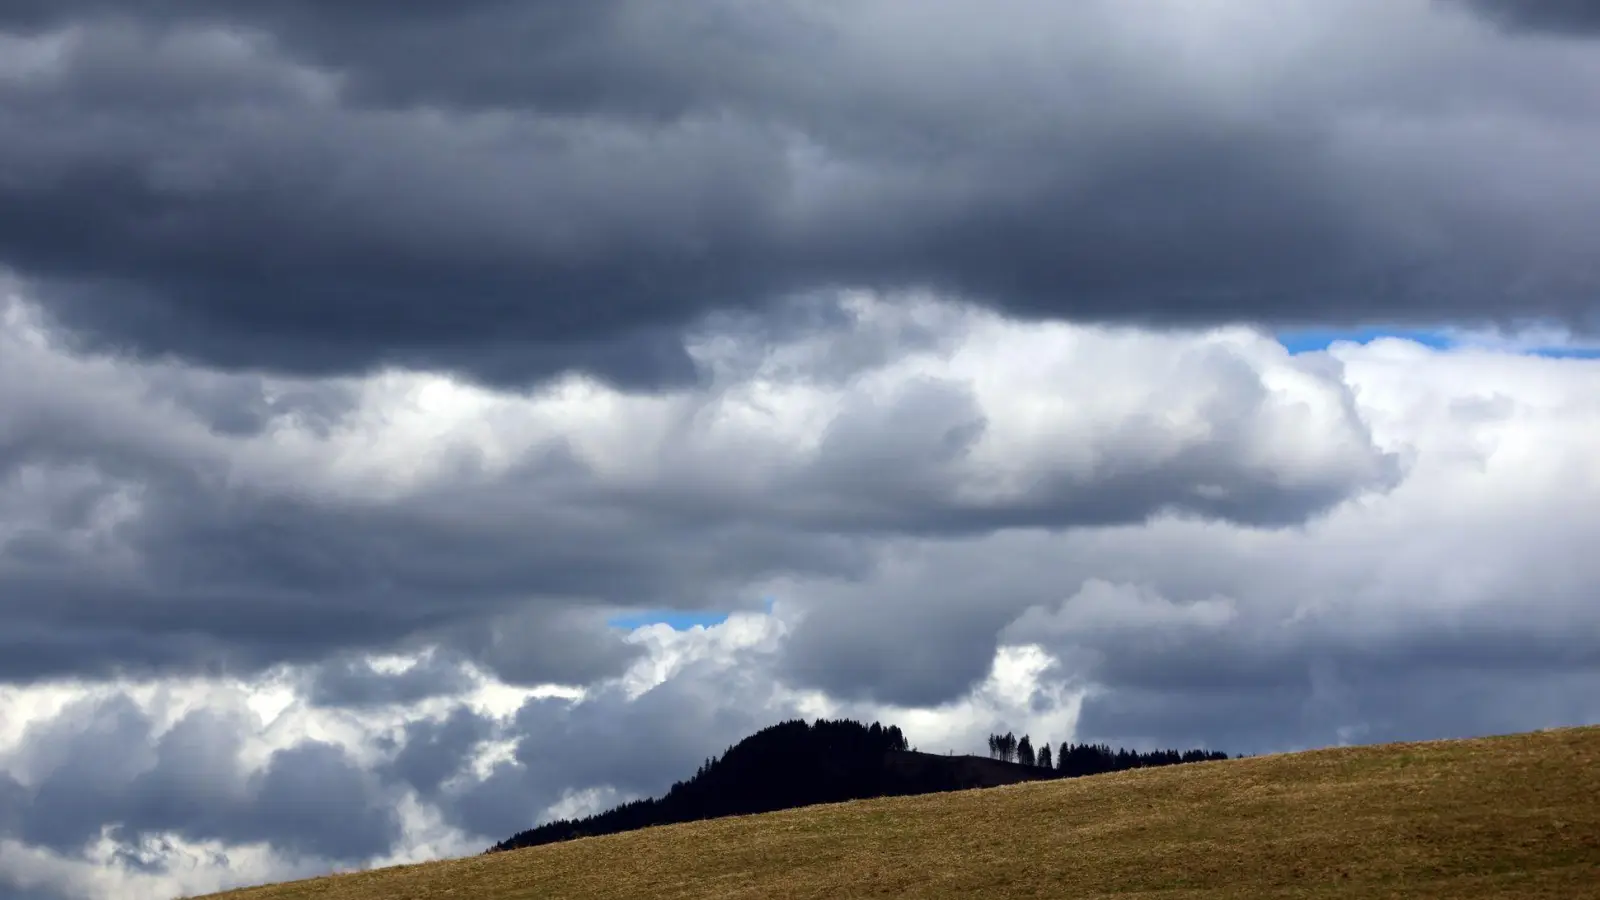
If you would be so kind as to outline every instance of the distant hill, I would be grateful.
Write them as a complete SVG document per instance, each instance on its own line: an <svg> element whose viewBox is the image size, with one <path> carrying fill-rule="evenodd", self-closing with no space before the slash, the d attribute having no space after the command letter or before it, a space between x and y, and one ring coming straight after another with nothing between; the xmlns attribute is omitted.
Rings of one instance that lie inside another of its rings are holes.
<svg viewBox="0 0 1600 900"><path fill-rule="evenodd" d="M897 726L868 725L850 720L789 721L766 728L730 747L720 758L710 758L691 779L674 784L663 797L634 801L584 819L555 821L520 833L492 847L490 853L655 826L885 796L905 796L1002 785L1177 763L1227 759L1226 754L1203 751L1139 753L1088 744L1063 749L1059 767L1041 766L1023 737L1023 762L974 756L941 756L910 751L903 733ZM1016 741L1009 736L993 736L990 745L1015 758Z"/></svg>
<svg viewBox="0 0 1600 900"><path fill-rule="evenodd" d="M655 900L894 897L933 900L1034 897L1208 900L1255 898L1462 900L1600 900L1600 727L1485 739L1338 749L1004 786L995 789L869 800L685 824L463 859L364 872L232 892L226 900L525 900L536 896L574 900Z"/></svg>

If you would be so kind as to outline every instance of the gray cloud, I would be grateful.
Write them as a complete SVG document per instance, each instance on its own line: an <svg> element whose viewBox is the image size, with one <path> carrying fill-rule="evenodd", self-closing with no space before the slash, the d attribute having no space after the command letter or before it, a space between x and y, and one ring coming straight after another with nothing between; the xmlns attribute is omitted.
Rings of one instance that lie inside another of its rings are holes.
<svg viewBox="0 0 1600 900"><path fill-rule="evenodd" d="M425 699L456 696L469 690L477 683L473 673L459 661L440 653L433 653L424 657L409 668L399 673L381 671L365 658L348 658L320 664L310 673L306 690L308 702L317 706L366 708L396 705L412 705Z"/></svg>
<svg viewBox="0 0 1600 900"><path fill-rule="evenodd" d="M485 741L497 736L500 730L494 721L465 707L455 707L443 720L423 719L405 725L394 759L382 770L385 776L404 782L420 795L432 799L436 796L446 781L461 773L472 753Z"/></svg>
<svg viewBox="0 0 1600 900"><path fill-rule="evenodd" d="M147 416L107 398L105 380L78 385L45 381L1 398L13 414L0 438L0 482L16 489L5 516L16 533L0 549L0 575L8 601L0 601L8 626L0 640L0 679L20 680L64 674L99 676L179 670L249 671L287 660L311 660L351 646L380 646L507 609L533 591L554 594L598 589L601 577L642 589L648 572L619 565L587 576L581 565L594 557L593 544L553 507L542 514L552 536L530 554L521 532L509 533L495 520L469 516L453 526L425 514L455 507L454 518L482 502L463 495L420 497L410 513L225 484L229 476L200 450L210 440L258 437L264 422L219 429L205 390L216 386L202 372L190 381L163 370L150 387L135 387L125 396ZM577 669L546 663L539 673L575 681L615 670L627 654L613 633L578 627L562 637L547 631L548 651L562 653ZM333 402L314 392L263 420L326 436L347 399L335 387ZM545 652L528 633L516 646L527 669ZM150 444L150 418L160 421L177 406L174 428ZM155 580L125 578L117 559L132 560ZM74 535L100 534L86 545Z"/></svg>
<svg viewBox="0 0 1600 900"><path fill-rule="evenodd" d="M440 793L437 801L450 820L464 831L496 841L536 824L542 812L573 792L597 789L618 800L663 794L673 782L686 778L706 759L762 727L798 715L773 679L770 651L742 650L726 660L693 662L644 694L631 698L621 686L607 686L575 704L559 699L532 699L519 710L502 736L516 741L514 760L498 764L486 779L467 781ZM470 733L472 727L460 722L456 727ZM452 749L467 744L459 739Z"/></svg>
<svg viewBox="0 0 1600 900"><path fill-rule="evenodd" d="M588 684L619 673L640 655L638 649L620 641L617 633L588 613L523 609L445 631L441 636L480 662L496 678L510 684L534 685L551 683ZM550 635L561 635L560 641L552 641Z"/></svg>
<svg viewBox="0 0 1600 900"><path fill-rule="evenodd" d="M1448 8L1416 2L1340 8L1307 0L1285 10L1273 36L1214 26L1189 53L1161 51L1184 27L1097 2L1068 7L1017 0L985 12L880 1L843 8L699 1L670 7L617 0L570 11L558 4L482 2L441 8L292 4L8 5L18 59L42 59L33 75L0 81L0 163L20 176L0 186L0 258L28 278L51 310L92 345L178 353L215 365L324 373L388 364L450 367L496 383L524 383L577 367L634 387L691 383L699 377L675 333L709 310L760 307L792 293L838 286L935 287L1026 315L1161 323L1476 320L1550 315L1594 327L1591 221L1600 207L1586 164L1597 121L1593 99L1576 91L1582 60L1461 28ZM1320 32L1315 52L1267 56L1276 42ZM1242 84L1232 58L1269 71ZM70 23L83 26L54 51L41 49ZM930 20L957 24L926 35Z"/></svg>
<svg viewBox="0 0 1600 900"><path fill-rule="evenodd" d="M0 896L5 896L9 900L77 900L77 895L68 893L59 892L52 888L27 886L3 874L0 874Z"/></svg>
<svg viewBox="0 0 1600 900"><path fill-rule="evenodd" d="M27 789L8 773L0 772L0 836L8 836L16 834L21 826L21 812L27 797Z"/></svg>
<svg viewBox="0 0 1600 900"><path fill-rule="evenodd" d="M1147 744L1208 743L1251 752L1293 749L1329 743L1435 738L1600 721L1591 686L1600 676L1600 618L1590 598L1598 572L1579 549L1600 527L1563 480L1521 471L1507 442L1537 421L1588 421L1589 403L1539 380L1555 374L1539 361L1504 364L1516 400L1453 361L1417 388L1406 389L1374 375L1382 352L1352 367L1376 419L1413 442L1417 469L1384 503L1394 513L1368 518L1350 508L1303 530L1262 535L1253 546L1174 521L1130 534L1078 534L1056 549L1058 570L1101 578L1058 590L1069 599L1044 601L1006 627L1004 640L1040 642L1061 661L1060 678L1093 689L1083 706L1080 730L1085 737ZM1455 518L1451 499L1486 490L1472 526ZM1576 448L1552 433L1544 451L1555 471L1578 472L1562 460Z"/></svg>
<svg viewBox="0 0 1600 900"><path fill-rule="evenodd" d="M1415 348L1375 347L1344 352L1345 373L1379 444L1408 458L1407 479L1383 497L1351 502L1299 527L1237 530L1169 515L1132 527L1077 530L1061 535L1000 530L978 539L897 542L873 575L853 583L778 582L765 590L802 603L805 614L781 652L785 680L838 695L919 707L947 701L984 677L996 644L1039 644L1059 660L1054 682L1091 691L1083 708L1083 735L1112 742L1205 744L1255 752L1367 737L1424 737L1600 720L1587 692L1574 690L1600 673L1593 588L1600 574L1582 549L1600 530L1586 493L1572 489L1592 471L1572 437L1588 428L1594 411L1586 396L1590 365L1472 355L1428 357ZM1536 432L1541 464L1530 468L1518 448ZM1481 703L1472 705L1451 683L1476 685Z"/></svg>
<svg viewBox="0 0 1600 900"><path fill-rule="evenodd" d="M1502 734L1600 721L1600 708L1587 700L1600 685L1600 668L1555 672L1486 672L1471 666L1432 670L1419 667L1379 674L1365 673L1358 664L1345 670L1325 663L1282 673L1278 684L1264 682L1232 690L1165 691L1158 689L1116 688L1085 700L1078 728L1078 739L1130 746L1157 747L1208 745L1231 752L1283 752L1340 744L1364 744Z"/></svg>
<svg viewBox="0 0 1600 900"><path fill-rule="evenodd" d="M938 558L951 546L936 549L900 547L893 570L856 583L810 586L804 597L806 614L784 645L776 668L787 683L820 689L832 696L911 707L935 706L959 696L988 673L1003 627L1036 599L1015 574L943 564Z"/></svg>
<svg viewBox="0 0 1600 900"><path fill-rule="evenodd" d="M149 731L151 723L137 705L123 695L100 703L85 704L54 720L40 733L28 735L23 747L32 759L24 758L24 764L47 773L30 789L27 803L18 816L17 836L26 842L65 852L77 851L100 832L100 826L108 821L106 801L115 797L146 767L155 762ZM113 755L106 752L109 747L119 748Z"/></svg>
<svg viewBox="0 0 1600 900"><path fill-rule="evenodd" d="M1598 721L1594 545L1592 371L1560 364L1390 346L1291 358L1257 334L1167 334L1018 324L1059 317L1133 324L1451 322L1548 317L1595 329L1599 120L1588 4L1286 0L1267 18L1225 2L1154 17L1112 0L813 4L663 3L0 0L0 272L0 479L0 683L288 672L304 717L370 738L369 753L275 733L267 754L252 712L205 707L158 728L158 706L115 694L44 715L0 759L0 838L91 866L83 849L110 825L118 872L168 878L188 843L216 841L237 856L202 869L365 862L407 845L497 840L546 816L662 790L729 742L797 711L795 693L869 715L889 704L956 719L1004 645L1037 644L1057 658L1046 687L1087 691L1074 738L1257 752L1335 742L1447 736ZM752 609L776 597L788 632L752 650L628 641L604 620L626 609ZM512 683L585 685L585 701L532 700L507 722L463 705L430 719L481 674ZM95 889L9 856L0 894ZM421 655L399 675L373 666L372 651ZM418 371L447 371L508 389L483 393ZM657 664L673 676L636 697L636 678ZM596 374L622 391L552 376L572 369Z"/></svg>
<svg viewBox="0 0 1600 900"><path fill-rule="evenodd" d="M344 750L333 745L309 742L275 753L266 771L252 778L251 786L257 801L254 807L232 818L240 827L254 833L237 837L269 840L289 854L334 859L366 859L388 852L402 835L393 800L377 791L370 776L348 758Z"/></svg>
<svg viewBox="0 0 1600 900"><path fill-rule="evenodd" d="M1503 0L1464 0L1473 8L1498 23L1512 28L1573 34L1587 34L1600 30L1600 7L1590 0Z"/></svg>
<svg viewBox="0 0 1600 900"><path fill-rule="evenodd" d="M196 710L159 735L151 718L125 694L82 702L22 737L20 766L34 775L26 786L9 777L0 788L12 796L10 833L25 843L75 857L109 825L114 839L134 848L147 837L170 835L193 841L218 840L230 845L264 842L285 856L337 861L365 859L386 853L401 835L393 798L340 747L309 741L273 753L263 769L247 775L239 761L243 724L223 713Z"/></svg>
<svg viewBox="0 0 1600 900"><path fill-rule="evenodd" d="M862 579L881 563L880 541L898 536L952 538L1011 528L1063 529L1135 523L1165 513L1279 528L1319 516L1349 496L1392 489L1402 475L1397 456L1374 447L1335 366L1290 359L1255 336L1238 343L1116 334L1030 336L1014 323L944 305L909 312L879 303L837 315L863 324L842 351L824 337L771 344L740 330L702 332L695 348L712 379L704 387L651 398L599 391L613 411L594 419L554 393L462 396L469 417L444 435L418 417L427 392L466 389L417 379L322 382L235 375L71 353L19 318L4 337L0 479L9 538L0 548L0 607L10 624L0 639L0 680L194 671L243 673L357 651L444 646L444 661L394 680L336 662L316 676L316 702L357 704L412 700L460 685L454 661L473 662L510 683L587 683L621 672L637 655L603 619L615 608L745 608L761 602L751 585L776 575ZM1109 377L1150 398L1152 413L1102 404L1084 386ZM761 397L768 384L788 385L795 396L773 407ZM970 674L982 653L951 669L929 657L923 668ZM923 373L957 354L970 361L941 377ZM1073 407L1060 406L1052 391L1083 392ZM1054 407L1046 420L1025 411L1031 403ZM839 677L866 663L836 660ZM428 417L457 415L447 401Z"/></svg>

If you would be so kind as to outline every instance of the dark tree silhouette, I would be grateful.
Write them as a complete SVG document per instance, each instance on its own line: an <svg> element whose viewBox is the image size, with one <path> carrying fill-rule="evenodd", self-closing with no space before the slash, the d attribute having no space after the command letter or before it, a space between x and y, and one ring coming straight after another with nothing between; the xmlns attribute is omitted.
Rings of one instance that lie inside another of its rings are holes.
<svg viewBox="0 0 1600 900"><path fill-rule="evenodd" d="M732 815L740 815L876 796L954 790L964 786L939 770L905 777L886 764L888 754L908 752L909 742L898 726L866 725L851 720L806 722L796 720L765 728L730 748L719 758L708 758L691 779L675 783L663 797L637 800L580 820L558 820L520 833L490 849L501 850L567 840L578 836L609 834L657 825Z"/></svg>
<svg viewBox="0 0 1600 900"><path fill-rule="evenodd" d="M990 761L974 756L942 756L908 751L909 742L899 727L842 720L794 721L768 727L728 748L720 757L708 757L689 780L675 783L662 797L636 800L583 819L554 821L522 832L491 848L491 852L699 819L755 813L878 796L920 794L1052 777L1072 777L1135 767L1227 759L1226 754L1198 750L1140 753L1097 745L1058 745L1052 772L1014 765L1019 760L1048 769L1052 759L1047 745L1035 757L1029 736L989 735Z"/></svg>
<svg viewBox="0 0 1600 900"><path fill-rule="evenodd" d="M1108 745L1072 744L1061 744L1056 753L1056 771L1063 776L1074 777L1128 769L1197 762L1225 760L1230 757L1225 753L1195 749L1181 752L1174 750L1160 750L1143 753L1122 749L1113 752Z"/></svg>
<svg viewBox="0 0 1600 900"><path fill-rule="evenodd" d="M992 734L988 737L992 758L1053 770L1058 776L1071 777L1138 768L1230 759L1226 753L1196 749L1187 751L1163 750L1143 752L1121 749L1114 751L1106 745L1078 745L1060 744L1054 749L1047 743L1030 757L1031 736L1023 735L1020 739L1009 733L1004 735Z"/></svg>

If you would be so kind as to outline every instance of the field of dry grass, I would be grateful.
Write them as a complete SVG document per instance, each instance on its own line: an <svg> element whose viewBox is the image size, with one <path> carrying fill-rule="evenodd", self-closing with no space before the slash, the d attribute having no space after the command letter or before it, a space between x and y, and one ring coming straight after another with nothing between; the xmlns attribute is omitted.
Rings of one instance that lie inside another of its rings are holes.
<svg viewBox="0 0 1600 900"><path fill-rule="evenodd" d="M1234 898L1600 898L1600 727L1475 740L1344 749L1175 767L955 793L858 802L660 828L460 860L375 871L216 895L234 900L470 900L719 898L1098 898L1136 896L1150 900Z"/></svg>

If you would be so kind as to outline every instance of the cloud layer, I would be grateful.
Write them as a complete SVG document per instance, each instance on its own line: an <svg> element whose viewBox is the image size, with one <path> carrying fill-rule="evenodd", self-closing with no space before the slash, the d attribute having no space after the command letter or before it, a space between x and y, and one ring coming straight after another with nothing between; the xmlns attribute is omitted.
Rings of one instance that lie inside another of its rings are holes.
<svg viewBox="0 0 1600 900"><path fill-rule="evenodd" d="M395 372L332 383L286 380L74 354L55 341L26 302L12 301L0 361L0 401L11 413L0 435L0 488L10 500L0 564L9 628L5 677L255 668L347 650L385 651L441 641L514 681L583 683L619 670L630 654L603 626L605 609L759 605L756 584L774 576L861 578L877 564L875 538L955 538L1017 528L1049 530L1127 524L1171 514L1275 528L1301 523L1360 493L1389 490L1401 476L1399 457L1376 447L1330 361L1292 357L1261 335L1231 331L1190 338L1063 327L1027 329L988 314L932 302L897 307L859 296L844 304L856 348L823 335L772 345L737 330L701 333L691 349L712 377L703 388L635 396L573 378L528 395L496 394L431 375ZM333 691L356 689L354 672L323 684Z"/></svg>
<svg viewBox="0 0 1600 900"><path fill-rule="evenodd" d="M92 343L286 373L347 373L389 364L453 369L490 382L522 384L576 367L625 386L682 385L697 377L679 333L709 310L762 308L782 298L841 287L883 290L933 289L1029 316L1190 324L1552 319L1593 330L1600 186L1589 160L1597 132L1594 47L1498 27L1492 4L1391 0L1126 4L1010 0L991 6L882 0L850 4L603 1L570 11L557 3L484 1L460 4L10 3L0 13L0 169L0 260L28 279L47 308ZM1586 21L1574 4L1517 4L1511 20L1555 27Z"/></svg>
<svg viewBox="0 0 1600 900"><path fill-rule="evenodd" d="M923 750L974 752L995 728L1059 740L1256 752L1599 722L1600 361L1523 352L1598 334L1600 51L1590 4L1444 0L1078 2L624 0L415 2L0 0L0 895L38 900L156 897L471 852L538 822L661 791L742 735L786 717L827 715L896 721ZM1352 325L1444 328L1441 349L1390 338L1291 355L1272 329ZM711 629L607 624L659 610L734 615Z"/></svg>
<svg viewBox="0 0 1600 900"><path fill-rule="evenodd" d="M1600 362L1385 340L1296 356L1249 330L1169 334L1018 323L960 305L849 297L821 315L816 338L774 342L744 319L700 332L688 345L712 376L702 388L630 396L578 378L533 393L503 394L416 372L315 382L83 355L61 343L20 299L7 312L4 549L8 679L30 685L0 689L0 870L16 889L54 897L149 896L474 850L534 822L660 791L745 733L787 716L850 715L898 721L923 749L973 750L990 727L1033 731L1040 738L1264 752L1342 742L1484 733L1600 721L1600 622L1592 602L1600 470L1588 450L1600 431ZM603 622L626 608L753 608L711 630L611 630Z"/></svg>

